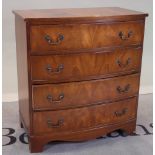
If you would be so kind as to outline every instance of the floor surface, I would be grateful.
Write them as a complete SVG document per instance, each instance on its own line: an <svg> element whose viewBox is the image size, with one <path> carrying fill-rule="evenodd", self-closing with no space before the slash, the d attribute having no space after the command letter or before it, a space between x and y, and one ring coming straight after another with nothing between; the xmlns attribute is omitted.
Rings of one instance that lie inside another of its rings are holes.
<svg viewBox="0 0 155 155"><path fill-rule="evenodd" d="M115 132L110 135L101 137L101 138L85 142L77 143L69 143L65 142L59 143L51 143L45 146L44 152L37 154L48 155L104 155L153 155L153 138L152 134L153 130L153 103L152 94L148 95L140 95L138 110L138 115L136 131L136 135L126 137L122 137L119 133ZM18 102L7 102L3 104L3 151L3 155L29 155L29 153L27 137L23 129L21 129L19 125L18 110Z"/></svg>

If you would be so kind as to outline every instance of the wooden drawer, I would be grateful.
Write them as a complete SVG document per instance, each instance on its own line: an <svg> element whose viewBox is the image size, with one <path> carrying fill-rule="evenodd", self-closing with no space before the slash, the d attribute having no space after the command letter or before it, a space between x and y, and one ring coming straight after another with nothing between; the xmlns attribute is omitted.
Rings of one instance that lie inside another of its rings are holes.
<svg viewBox="0 0 155 155"><path fill-rule="evenodd" d="M31 56L31 77L32 81L36 82L53 82L51 83L63 82L76 81L92 79L106 77L114 75L124 74L126 73L139 72L140 70L141 63L142 49L140 48L133 48L131 49L117 49L113 51L102 52L98 53L92 53L74 54L64 55L42 56Z"/></svg>
<svg viewBox="0 0 155 155"><path fill-rule="evenodd" d="M39 85L33 85L32 89L33 93L33 109L37 110L41 110L58 109L76 107L80 106L84 106L94 104L98 104L103 102L107 102L120 99L126 98L130 96L136 95L138 94L139 86L139 74L132 74L134 75L129 75L120 77L105 79L87 81L70 83L58 84L51 84L43 85L37 86Z"/></svg>
<svg viewBox="0 0 155 155"><path fill-rule="evenodd" d="M51 51L61 53L62 51L77 50L83 50L100 48L110 46L130 45L133 44L143 44L144 22L142 21L134 22L127 22L108 24L94 24L66 25L49 25L31 26L30 31L30 45L31 51L33 54L38 53L45 54Z"/></svg>
<svg viewBox="0 0 155 155"><path fill-rule="evenodd" d="M135 97L133 98L121 101L111 103L107 104L103 104L99 105L86 107L82 108L63 110L57 111L35 112L33 115L33 130L34 134L48 133L65 132L74 132L84 130L90 128L98 127L115 123L116 124L121 122L122 123L136 117L137 102L137 98Z"/></svg>

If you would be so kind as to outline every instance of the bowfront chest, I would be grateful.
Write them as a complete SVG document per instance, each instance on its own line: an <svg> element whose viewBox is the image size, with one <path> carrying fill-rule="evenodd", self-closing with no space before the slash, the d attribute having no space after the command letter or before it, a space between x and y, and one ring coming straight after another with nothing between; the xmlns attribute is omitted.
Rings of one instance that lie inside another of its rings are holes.
<svg viewBox="0 0 155 155"><path fill-rule="evenodd" d="M15 15L16 44L17 52L18 87L19 89L19 110L21 126L26 130L29 138L30 152L41 152L44 145L51 141L61 140L64 141L81 141L96 138L113 131L117 130L121 130L123 135L130 134L135 130L137 113L138 99L142 56L144 33L145 18L148 14L114 7L112 8L59 9L43 10L19 10L13 11Z"/></svg>

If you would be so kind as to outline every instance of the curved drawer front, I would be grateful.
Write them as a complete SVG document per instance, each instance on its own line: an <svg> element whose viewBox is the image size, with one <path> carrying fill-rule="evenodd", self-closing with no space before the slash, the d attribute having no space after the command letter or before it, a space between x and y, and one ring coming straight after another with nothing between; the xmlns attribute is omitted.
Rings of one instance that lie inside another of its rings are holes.
<svg viewBox="0 0 155 155"><path fill-rule="evenodd" d="M141 44L143 43L144 24L145 23L142 21L137 22L130 22L107 24L94 24L66 25L50 25L32 26L30 29L30 46L32 54L39 53L43 54L49 51L51 51L61 53L61 51L71 50L83 50L101 48L107 46L118 46L122 45Z"/></svg>
<svg viewBox="0 0 155 155"><path fill-rule="evenodd" d="M92 128L99 127L106 125L121 123L123 123L128 120L136 117L137 102L137 98L135 97L133 98L117 102L110 103L108 104L104 104L93 106L81 108L64 110L57 111L41 112L35 112L33 116L33 125L34 123L33 130L34 134L40 134L45 133L43 134L49 133L70 132L74 132L88 129Z"/></svg>
<svg viewBox="0 0 155 155"><path fill-rule="evenodd" d="M67 55L43 56L32 56L31 59L31 79L35 82L50 82L54 83L59 82L63 82L76 81L105 77L110 75L117 75L128 72L138 72L140 71L141 61L141 57L142 53L141 48L137 48L139 49L118 49L113 52L111 51L107 52L95 53L71 54Z"/></svg>
<svg viewBox="0 0 155 155"><path fill-rule="evenodd" d="M74 107L82 106L101 103L104 102L109 102L115 100L127 98L127 97L136 95L138 94L139 86L139 74L131 74L133 75L129 75L120 77L104 79L87 81L70 83L58 84L51 84L43 85L37 86L39 85L33 85L32 89L33 95L33 109L37 110L54 109L58 109Z"/></svg>

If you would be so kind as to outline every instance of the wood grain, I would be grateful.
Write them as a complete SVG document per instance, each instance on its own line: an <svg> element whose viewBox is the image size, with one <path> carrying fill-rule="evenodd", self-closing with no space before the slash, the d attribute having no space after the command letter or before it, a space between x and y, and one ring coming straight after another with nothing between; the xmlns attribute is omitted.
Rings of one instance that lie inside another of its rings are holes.
<svg viewBox="0 0 155 155"><path fill-rule="evenodd" d="M137 100L136 96L135 98L129 99L128 100L111 103L104 105L106 104L81 108L64 110L58 111L42 112L38 112L34 113L33 122L34 120L33 131L35 135L52 133L51 134L63 132L69 133L67 132L74 132L83 130L87 129L106 125L116 123L124 122L129 120L130 119L134 119L136 115ZM53 125L57 125L60 119L63 119L64 123L60 126L54 127L48 127L48 125L47 121L50 119ZM124 109L128 110L123 114L119 116L116 116L116 112L122 113Z"/></svg>
<svg viewBox="0 0 155 155"><path fill-rule="evenodd" d="M25 128L27 132L30 132L30 117L29 112L30 114L29 103L29 98L28 75L28 69L27 52L27 48L26 31L26 23L18 17L15 18L16 38L16 43L17 61L17 65L18 83L18 90L19 104L20 120L20 121L24 121L23 123Z"/></svg>
<svg viewBox="0 0 155 155"><path fill-rule="evenodd" d="M107 75L119 75L120 73L131 72L129 73L135 72L139 72L141 65L142 48L130 48L128 49L118 49L110 51L106 51L93 53L73 54L63 55L41 56L35 56L31 57L31 78L34 83L37 82L55 83L62 82L76 81L92 79L96 77L104 77ZM59 72L55 71L60 67L58 66L63 65L63 69ZM52 70L47 70L48 66L52 68Z"/></svg>
<svg viewBox="0 0 155 155"><path fill-rule="evenodd" d="M39 86L33 85L33 109L36 110L49 110L56 109L71 108L75 108L81 106L86 106L94 104L105 103L115 100L118 100L130 97L131 96L138 95L139 85L139 74L135 74L127 76L113 78L96 80L87 81L70 83L60 84L53 84L41 85ZM126 85L130 85L127 91L123 92L122 92L117 91L118 87L123 90L128 86ZM60 96L62 93L64 96L61 100ZM48 95L52 97L52 99L47 99Z"/></svg>
<svg viewBox="0 0 155 155"><path fill-rule="evenodd" d="M51 138L54 141L59 141L57 140L63 141L76 141L82 142L80 141L85 141L97 138L102 136L106 134L116 130L121 129L121 131L125 131L129 134L132 134L134 130L135 132L136 126L136 121L137 120L133 119L126 122L121 123L113 124L106 126L106 125L101 127L101 126L96 128L92 128L77 132L63 133L61 131L61 134L57 133L53 134L48 134L40 135L30 136L29 138L29 142L30 140L29 146L31 153L33 153L42 152L45 144L46 144L51 141ZM63 136L63 140L62 139Z"/></svg>
<svg viewBox="0 0 155 155"><path fill-rule="evenodd" d="M46 22L51 24L51 22L53 23L68 22L72 22L72 23L76 21L81 22L81 21L85 22L89 21L94 22L100 21L104 22L113 21L124 21L131 20L144 19L148 14L136 11L130 10L125 9L117 7L100 7L96 8L81 8L53 9L27 10L14 10L13 13L17 16L18 16L24 20L29 22L34 23L42 24Z"/></svg>
<svg viewBox="0 0 155 155"><path fill-rule="evenodd" d="M31 51L33 54L38 52L43 54L45 50L46 51L58 51L60 52L66 50L64 51L71 50L83 50L99 48L113 46L130 45L139 44L137 45L142 44L143 40L144 23L143 21L141 22L133 22L121 23L107 24L109 25L103 24L91 24L69 25L52 25L36 26L32 26L31 28L30 37L31 47ZM64 39L57 44L55 45L49 44L47 40L45 38L46 35L50 36L51 40L53 40L53 42L59 42L57 41L58 39L60 34L64 36ZM119 35L121 31L126 38L128 38L126 40L122 40ZM128 37L128 35L131 31L132 33L130 37Z"/></svg>

